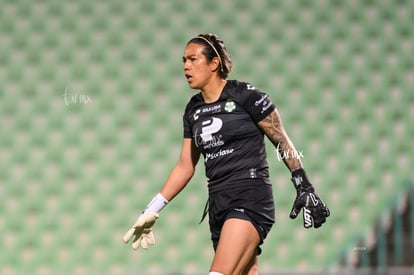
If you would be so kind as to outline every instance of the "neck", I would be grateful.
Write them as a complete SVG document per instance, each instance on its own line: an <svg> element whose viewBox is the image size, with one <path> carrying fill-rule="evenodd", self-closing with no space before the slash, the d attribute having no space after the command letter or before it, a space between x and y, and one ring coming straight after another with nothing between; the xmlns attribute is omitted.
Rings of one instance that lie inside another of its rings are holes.
<svg viewBox="0 0 414 275"><path fill-rule="evenodd" d="M205 103L212 103L218 100L227 81L224 79L220 79L216 81L212 81L207 85L201 89L201 93L203 97Z"/></svg>

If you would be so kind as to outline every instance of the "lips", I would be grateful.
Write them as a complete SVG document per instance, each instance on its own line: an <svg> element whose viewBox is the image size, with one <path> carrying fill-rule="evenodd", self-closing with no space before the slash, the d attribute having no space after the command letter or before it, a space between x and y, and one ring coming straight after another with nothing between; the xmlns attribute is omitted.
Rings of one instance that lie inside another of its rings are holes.
<svg viewBox="0 0 414 275"><path fill-rule="evenodd" d="M191 81L192 79L192 75L188 74L185 74L185 76L187 80L187 81Z"/></svg>

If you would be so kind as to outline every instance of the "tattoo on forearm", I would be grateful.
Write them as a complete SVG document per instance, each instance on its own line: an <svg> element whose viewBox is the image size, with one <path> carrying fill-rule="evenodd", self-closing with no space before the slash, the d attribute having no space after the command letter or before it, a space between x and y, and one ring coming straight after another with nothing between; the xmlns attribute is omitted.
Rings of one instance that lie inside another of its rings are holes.
<svg viewBox="0 0 414 275"><path fill-rule="evenodd" d="M283 152L291 152L296 151L294 146L284 129L279 115L276 110L273 112L264 119L258 123L259 126L266 135L277 149L278 149L280 155ZM296 157L288 157L283 159L284 163L289 169L292 172L303 167L300 159Z"/></svg>

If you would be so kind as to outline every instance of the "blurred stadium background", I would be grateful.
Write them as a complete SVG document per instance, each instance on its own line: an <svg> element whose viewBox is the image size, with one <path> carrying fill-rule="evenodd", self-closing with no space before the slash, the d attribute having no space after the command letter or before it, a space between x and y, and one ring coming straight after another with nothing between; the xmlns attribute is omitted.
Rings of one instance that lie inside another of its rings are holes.
<svg viewBox="0 0 414 275"><path fill-rule="evenodd" d="M363 270L387 270L392 267L413 273L414 237L413 139L414 135L414 3L408 0L350 1L274 1L268 0L242 1L52 1L2 1L0 5L0 220L0 273L138 274L206 274L213 254L207 224L197 225L207 196L202 160L194 178L186 189L163 212L155 228L158 245L147 251L135 251L121 242L122 236L146 204L159 189L178 157L182 136L182 114L186 103L194 92L189 89L183 76L181 57L187 40L201 33L217 33L224 41L232 56L235 69L229 78L248 81L270 94L281 112L287 130L299 150L303 151L303 160L313 183L332 211L332 216L320 230L304 230L300 219L292 221L287 217L295 195L287 169L278 160L272 147L268 145L277 209L277 223L265 244L260 266L262 272L327 272Z"/></svg>

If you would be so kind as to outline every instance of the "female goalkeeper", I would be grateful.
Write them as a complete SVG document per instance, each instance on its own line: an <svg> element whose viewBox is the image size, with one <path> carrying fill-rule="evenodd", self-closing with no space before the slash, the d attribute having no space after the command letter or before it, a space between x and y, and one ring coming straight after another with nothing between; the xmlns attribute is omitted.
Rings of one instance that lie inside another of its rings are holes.
<svg viewBox="0 0 414 275"><path fill-rule="evenodd" d="M188 101L183 117L184 135L180 157L160 191L152 200L123 239L126 244L134 235L133 249L140 247L147 248L149 244L155 244L152 232L152 227L158 217L159 212L185 187L192 177L201 154L203 155L209 191L208 210L210 230L215 254L208 274L258 274L258 256L261 252L260 247L275 221L274 214L274 203L265 150L264 135L268 137L280 153L284 153L283 161L292 174L292 180L297 193L290 216L295 219L303 207L304 227L320 227L329 215L329 210L315 192L306 175L299 157L286 157L286 152L296 152L295 148L285 131L279 114L269 96L248 83L226 79L232 68L231 59L221 39L215 34L202 34L190 40L187 44L182 58L185 77L190 87L200 91Z"/></svg>

